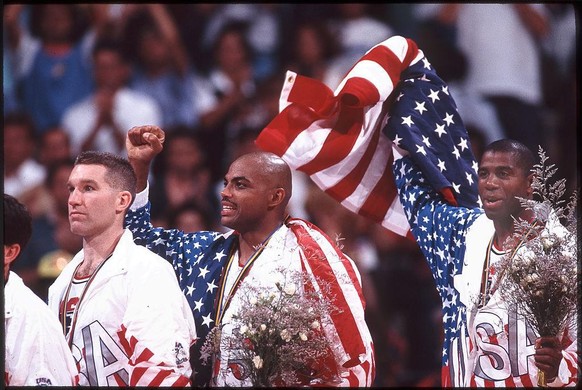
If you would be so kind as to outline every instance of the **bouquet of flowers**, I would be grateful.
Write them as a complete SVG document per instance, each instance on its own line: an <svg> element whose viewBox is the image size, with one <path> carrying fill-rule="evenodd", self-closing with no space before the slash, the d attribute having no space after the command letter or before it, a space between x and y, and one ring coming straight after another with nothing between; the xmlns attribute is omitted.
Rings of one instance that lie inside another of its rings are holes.
<svg viewBox="0 0 582 390"><path fill-rule="evenodd" d="M564 178L550 185L549 179L558 171L553 165L546 165L547 158L541 147L539 148L540 163L534 166L533 195L540 200L519 199L523 207L533 211L534 217L531 222L521 219L515 220L516 232L510 239L514 246L503 259L499 267L499 290L503 299L532 325L540 336L555 336L560 334L576 314L578 290L577 245L577 224L575 210L577 199L577 192L573 193L568 202L563 199L566 187ZM542 370L538 372L538 385L546 385Z"/></svg>
<svg viewBox="0 0 582 390"><path fill-rule="evenodd" d="M308 283L307 276L300 273L288 274L285 279L275 282L273 288L263 286L259 287L247 284L241 285L237 294L241 294L241 305L237 313L230 318L224 318L221 324L210 331L202 347L202 354L207 365L212 356L221 352L219 347L227 345L231 357L245 366L253 386L260 387L311 385L318 383L318 377L324 373L314 370L316 362L325 359L331 351L323 331L326 321L329 321L329 314L339 310L332 302L321 299L321 292L302 288ZM222 331L223 327L228 324L233 325L233 332L228 334ZM330 287L322 281L317 283L322 290Z"/></svg>

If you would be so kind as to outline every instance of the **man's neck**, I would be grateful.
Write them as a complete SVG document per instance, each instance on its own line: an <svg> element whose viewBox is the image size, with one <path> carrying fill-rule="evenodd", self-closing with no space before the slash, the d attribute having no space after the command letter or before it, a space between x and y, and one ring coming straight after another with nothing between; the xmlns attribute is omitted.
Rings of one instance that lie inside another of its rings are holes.
<svg viewBox="0 0 582 390"><path fill-rule="evenodd" d="M123 230L111 238L105 238L101 236L88 240L84 238L83 247L83 260L78 269L77 274L79 276L88 276L92 275L102 262L112 254L118 243L123 233Z"/></svg>
<svg viewBox="0 0 582 390"><path fill-rule="evenodd" d="M275 231L281 226L282 222L272 225L272 229L250 232L243 233L239 235L239 241L238 245L239 255L239 265L244 266L255 252L261 248L261 246L265 245L268 240Z"/></svg>

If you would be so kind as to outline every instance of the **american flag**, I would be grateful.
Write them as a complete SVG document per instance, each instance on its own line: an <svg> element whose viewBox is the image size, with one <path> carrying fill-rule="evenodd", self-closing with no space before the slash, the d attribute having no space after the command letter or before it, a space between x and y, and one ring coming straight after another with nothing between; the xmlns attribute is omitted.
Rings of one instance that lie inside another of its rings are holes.
<svg viewBox="0 0 582 390"><path fill-rule="evenodd" d="M438 76L414 41L400 36L393 36L370 49L352 68L337 88L335 94L323 83L288 71L280 97L280 112L262 131L256 139L257 146L280 156L294 169L304 172L323 190L348 209L366 217L401 235L410 235L408 222L397 195L392 169L394 145L408 151L431 179L431 183L450 203L468 206L477 203L476 170L477 164L472 153L467 133L446 85Z"/></svg>
<svg viewBox="0 0 582 390"><path fill-rule="evenodd" d="M473 154L467 132L446 84L440 79L423 53L412 40L395 36L371 48L352 68L334 93L320 82L289 72L281 93L280 112L261 133L255 142L259 147L282 157L293 168L307 173L316 184L350 210L366 216L399 234L416 238L431 268L443 305L444 336L442 366L443 385L458 383L463 374L463 357L468 350L463 319L464 308L453 285L453 276L462 269L465 250L464 233L480 214L477 186L477 163ZM436 204L458 210L438 220L432 215L418 215L413 208L422 188L432 189ZM426 187L409 184L422 182ZM416 172L410 167L421 167Z"/></svg>
<svg viewBox="0 0 582 390"><path fill-rule="evenodd" d="M334 327L326 330L327 337L334 342L336 362L341 362L350 375L342 379L351 387L370 387L374 379L375 369L373 342L364 318L364 300L359 277L355 266L323 232L309 222L296 219L287 219L286 224L293 239L285 236L283 240L270 240L257 261L263 256L269 259L284 255L290 263L293 256L300 256L302 269L310 275L329 281L333 287L334 298L342 310L330 317ZM126 218L126 227L132 231L136 243L146 247L172 263L180 285L193 311L198 339L191 351L194 376L192 383L195 388L207 386L211 378L211 366L202 363L200 349L211 329L216 325L217 315L215 308L216 297L220 289L221 276L232 250L236 246L237 232L224 233L205 231L188 233L175 229L154 228L150 222L150 203L146 206L130 211ZM295 241L299 250L286 250L290 253L283 254L284 243ZM317 283L313 277L315 289Z"/></svg>

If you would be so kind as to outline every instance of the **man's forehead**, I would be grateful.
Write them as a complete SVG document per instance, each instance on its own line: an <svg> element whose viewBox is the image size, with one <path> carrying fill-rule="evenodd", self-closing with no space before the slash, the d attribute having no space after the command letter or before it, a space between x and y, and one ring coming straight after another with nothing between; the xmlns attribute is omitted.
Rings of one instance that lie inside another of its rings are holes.
<svg viewBox="0 0 582 390"><path fill-rule="evenodd" d="M79 177L86 181L91 181L89 180L95 181L102 178L106 172L106 168L104 166L96 164L79 164L75 165L71 171L70 178Z"/></svg>

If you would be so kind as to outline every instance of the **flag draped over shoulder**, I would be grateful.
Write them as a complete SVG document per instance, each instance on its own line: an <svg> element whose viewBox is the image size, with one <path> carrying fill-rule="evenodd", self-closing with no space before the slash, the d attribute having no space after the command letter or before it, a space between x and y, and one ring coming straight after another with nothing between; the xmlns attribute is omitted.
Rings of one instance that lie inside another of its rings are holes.
<svg viewBox="0 0 582 390"><path fill-rule="evenodd" d="M450 203L471 207L477 205L476 165L465 128L446 85L438 76L414 41L400 36L393 36L370 49L351 69L334 92L322 82L287 71L280 98L280 112L262 131L256 139L257 147L281 156L292 168L307 173L316 185L350 210L368 218L401 235L409 235L409 226L395 187L392 169L394 145L407 152L421 167L433 185Z"/></svg>

